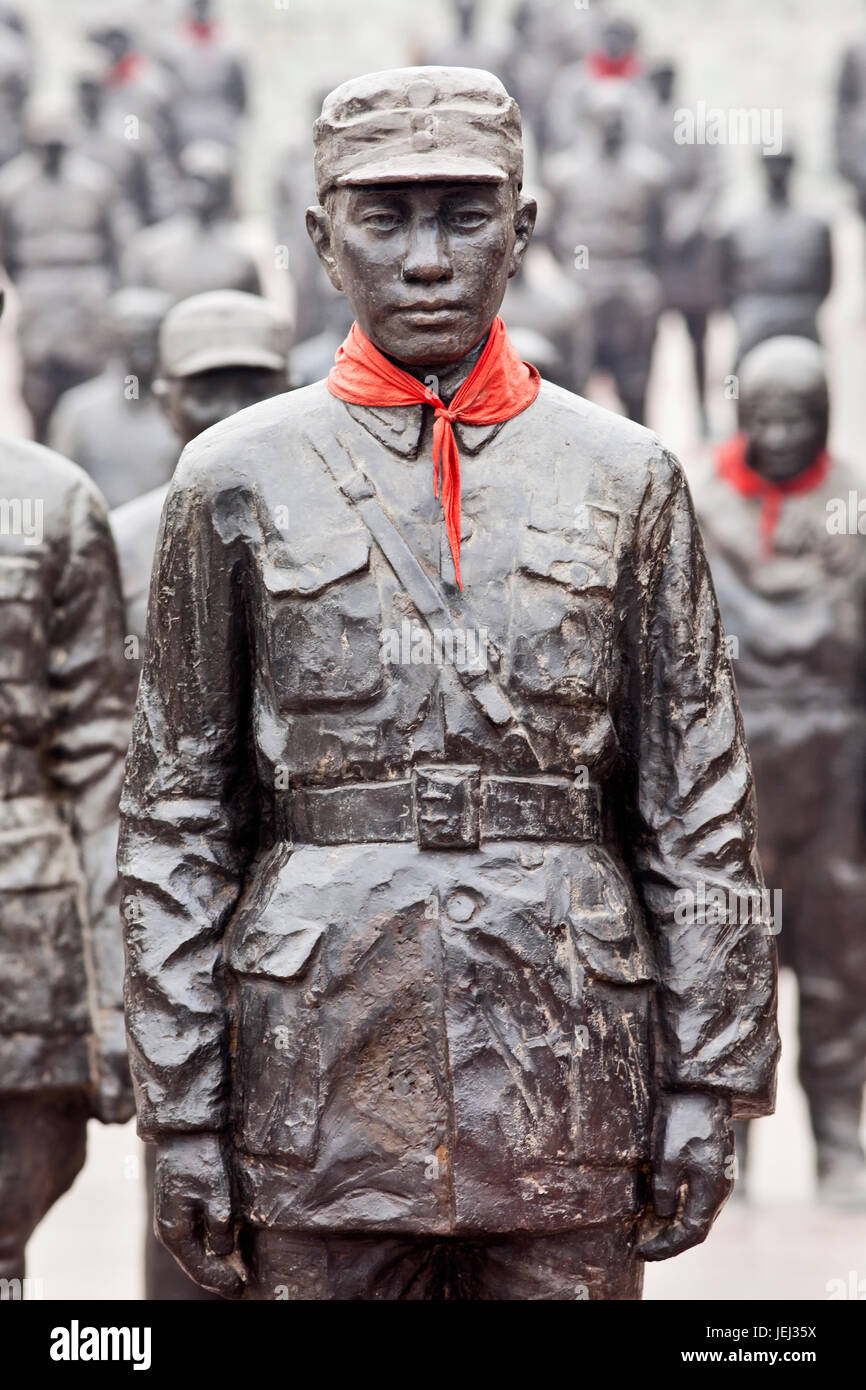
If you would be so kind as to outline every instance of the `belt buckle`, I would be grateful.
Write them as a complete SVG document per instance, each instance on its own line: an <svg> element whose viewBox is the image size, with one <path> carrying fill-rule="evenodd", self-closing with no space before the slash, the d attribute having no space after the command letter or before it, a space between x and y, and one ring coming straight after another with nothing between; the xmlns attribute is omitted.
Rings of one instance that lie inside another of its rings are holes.
<svg viewBox="0 0 866 1390"><path fill-rule="evenodd" d="M436 765L415 768L413 776L414 799L418 842L423 849L472 849L478 847L480 836L480 770L477 766Z"/></svg>

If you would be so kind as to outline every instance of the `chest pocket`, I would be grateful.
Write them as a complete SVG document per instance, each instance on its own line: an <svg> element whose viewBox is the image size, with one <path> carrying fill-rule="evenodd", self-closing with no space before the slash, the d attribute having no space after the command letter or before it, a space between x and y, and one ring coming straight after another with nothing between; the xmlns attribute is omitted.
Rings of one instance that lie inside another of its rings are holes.
<svg viewBox="0 0 866 1390"><path fill-rule="evenodd" d="M619 524L616 513L583 504L575 510L572 526L551 528L532 523L522 530L514 588L513 631L518 634L513 643L512 684L528 694L581 702L607 700L610 688L615 576L614 545Z"/></svg>
<svg viewBox="0 0 866 1390"><path fill-rule="evenodd" d="M4 639L0 643L0 681L12 683L27 683L38 680L45 672L47 643L44 619L41 609L40 562L35 558L20 556L0 556L0 622Z"/></svg>
<svg viewBox="0 0 866 1390"><path fill-rule="evenodd" d="M280 706L285 709L371 700L384 690L385 676L381 643L381 611L377 584L371 571L369 539L363 534L355 532L330 539L330 554L299 565L269 563L263 566L270 662Z"/></svg>

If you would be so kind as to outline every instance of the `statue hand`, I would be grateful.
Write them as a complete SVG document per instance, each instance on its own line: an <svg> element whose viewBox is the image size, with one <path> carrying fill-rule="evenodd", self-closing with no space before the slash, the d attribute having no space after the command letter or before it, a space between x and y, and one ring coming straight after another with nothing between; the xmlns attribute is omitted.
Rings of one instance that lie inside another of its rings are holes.
<svg viewBox="0 0 866 1390"><path fill-rule="evenodd" d="M728 1102L722 1098L700 1092L664 1093L657 1106L651 1190L654 1211L647 1214L637 1251L644 1260L653 1261L666 1259L702 1242L734 1187L731 1172L734 1143Z"/></svg>
<svg viewBox="0 0 866 1390"><path fill-rule="evenodd" d="M219 1134L194 1133L164 1137L157 1142L154 1187L155 1230L159 1238L194 1282L227 1298L239 1298L244 1288L246 1273L235 1249L234 1224L230 1173Z"/></svg>

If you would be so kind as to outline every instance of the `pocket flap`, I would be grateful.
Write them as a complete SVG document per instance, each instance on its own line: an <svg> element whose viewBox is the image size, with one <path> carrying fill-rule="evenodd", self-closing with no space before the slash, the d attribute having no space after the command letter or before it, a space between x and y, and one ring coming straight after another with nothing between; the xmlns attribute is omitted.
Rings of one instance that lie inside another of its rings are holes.
<svg viewBox="0 0 866 1390"><path fill-rule="evenodd" d="M334 583L366 570L369 566L370 538L365 532L355 529L341 534L329 534L327 542L328 550L308 557L299 556L292 562L288 560L280 563L265 562L262 567L264 582L270 594L276 597L304 597L316 595Z"/></svg>

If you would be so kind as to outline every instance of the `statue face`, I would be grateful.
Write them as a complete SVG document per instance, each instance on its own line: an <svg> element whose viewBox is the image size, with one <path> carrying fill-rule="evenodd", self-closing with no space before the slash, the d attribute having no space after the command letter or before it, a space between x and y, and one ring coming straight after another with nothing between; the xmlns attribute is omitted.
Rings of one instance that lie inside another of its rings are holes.
<svg viewBox="0 0 866 1390"><path fill-rule="evenodd" d="M777 389L764 388L752 399L742 399L740 415L741 426L748 437L748 461L750 466L770 481L780 482L795 476L811 466L826 444L827 430L827 416L823 407L803 394Z"/></svg>
<svg viewBox="0 0 866 1390"><path fill-rule="evenodd" d="M180 441L185 445L205 430L240 411L287 389L287 373L264 368L244 367L226 367L179 378L171 378L161 381L157 393L164 411Z"/></svg>
<svg viewBox="0 0 866 1390"><path fill-rule="evenodd" d="M509 277L518 269L534 226L535 205L507 184L430 182L339 189L330 197L328 210L310 209L307 227L334 286L344 291L361 329L383 353L409 366L442 365L460 360L484 338L501 305Z"/></svg>

